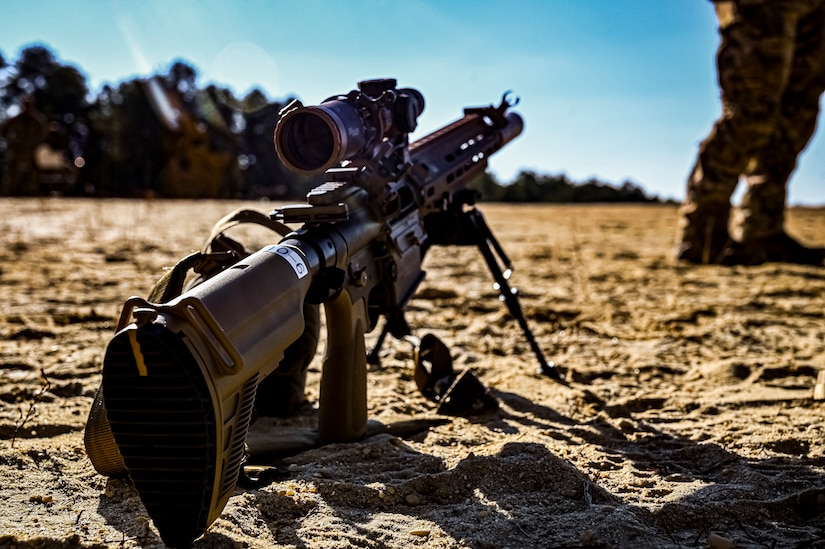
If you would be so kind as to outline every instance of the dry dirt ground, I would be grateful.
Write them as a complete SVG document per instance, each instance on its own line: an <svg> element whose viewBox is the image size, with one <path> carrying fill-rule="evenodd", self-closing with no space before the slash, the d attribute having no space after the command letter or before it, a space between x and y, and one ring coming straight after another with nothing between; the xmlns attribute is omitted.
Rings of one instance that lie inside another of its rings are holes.
<svg viewBox="0 0 825 549"><path fill-rule="evenodd" d="M473 368L500 403L499 411L471 419L455 418L406 439L383 433L354 444L329 445L284 459L284 475L262 488L237 490L222 515L194 545L199 548L286 547L513 547L825 547L825 403L812 398L817 371L825 369L825 269L782 264L744 268L688 267L669 258L677 214L671 206L506 206L491 204L481 206L517 268L512 280L519 289L525 311L545 354L568 372L568 387L535 375L536 363L517 326L500 303L481 260L473 249L437 249L426 259L427 278L409 308L409 322L418 334L434 332L450 346L457 369ZM241 204L230 202L3 199L0 208L0 547L161 547L162 543L131 485L97 475L86 456L81 437L92 397L100 379L103 352L125 298L147 294L163 269L200 245L214 221ZM410 345L388 340L379 366L369 372L369 414L382 423L435 417L434 405L419 395L411 376ZM825 210L793 210L789 229L807 241L825 243ZM317 401L318 361L310 373L309 398ZM312 424L312 412L285 424ZM266 212L272 205L256 203L248 205Z"/></svg>

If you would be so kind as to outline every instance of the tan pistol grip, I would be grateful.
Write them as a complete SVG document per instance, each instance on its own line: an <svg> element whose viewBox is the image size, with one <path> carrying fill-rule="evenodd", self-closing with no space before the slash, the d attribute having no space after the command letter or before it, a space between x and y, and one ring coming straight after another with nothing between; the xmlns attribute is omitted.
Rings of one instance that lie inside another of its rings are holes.
<svg viewBox="0 0 825 549"><path fill-rule="evenodd" d="M320 386L319 419L319 437L323 443L338 442L350 442L358 440L365 434L367 422L366 363L366 347L364 337L366 322L366 307L364 301L360 300L353 304L349 293L344 291L325 305L328 336Z"/></svg>

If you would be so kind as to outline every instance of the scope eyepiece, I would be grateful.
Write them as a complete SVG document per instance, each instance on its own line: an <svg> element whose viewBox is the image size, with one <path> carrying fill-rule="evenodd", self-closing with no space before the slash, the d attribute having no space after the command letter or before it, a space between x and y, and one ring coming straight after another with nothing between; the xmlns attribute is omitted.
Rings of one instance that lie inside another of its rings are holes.
<svg viewBox="0 0 825 549"><path fill-rule="evenodd" d="M385 139L406 135L415 129L418 117L424 109L424 99L421 93L411 88L395 88L395 79L384 79L359 82L360 91L354 91L345 96L333 97L316 106L304 106L297 100L284 110L275 130L274 143L279 159L289 169L297 173L306 175L322 173L345 160L372 160L377 148Z"/></svg>
<svg viewBox="0 0 825 549"><path fill-rule="evenodd" d="M358 107L345 100L333 99L318 106L298 107L285 113L277 124L274 137L276 151L283 164L293 171L303 174L314 174L323 172L344 160L358 154L366 146L368 130Z"/></svg>

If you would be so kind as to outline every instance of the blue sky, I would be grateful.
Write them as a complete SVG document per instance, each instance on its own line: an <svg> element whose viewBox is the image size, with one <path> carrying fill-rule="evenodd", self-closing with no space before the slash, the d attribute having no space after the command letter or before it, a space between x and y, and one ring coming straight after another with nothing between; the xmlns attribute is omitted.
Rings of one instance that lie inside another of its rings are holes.
<svg viewBox="0 0 825 549"><path fill-rule="evenodd" d="M630 179L656 195L680 199L698 146L720 111L714 64L718 38L712 4L706 0L358 0L237 0L231 1L133 0L3 1L0 22L0 52L12 62L23 47L37 42L49 46L61 62L83 69L93 90L131 78L166 71L174 60L183 59L197 68L201 85L214 83L231 88L240 96L257 86L274 100L294 95L310 104L354 88L357 80L389 76L424 93L427 105L414 138L460 117L463 106L496 103L507 89L522 99L518 109L527 120L524 135L490 160L491 170L503 181L510 181L522 168L550 174L564 173L577 182L593 176L615 184ZM802 158L789 190L791 204L825 204L825 141L820 130Z"/></svg>

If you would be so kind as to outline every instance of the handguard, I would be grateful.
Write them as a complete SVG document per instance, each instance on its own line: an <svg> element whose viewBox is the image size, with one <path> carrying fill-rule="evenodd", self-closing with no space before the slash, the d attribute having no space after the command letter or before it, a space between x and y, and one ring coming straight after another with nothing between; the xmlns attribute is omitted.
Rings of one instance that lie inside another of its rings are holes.
<svg viewBox="0 0 825 549"><path fill-rule="evenodd" d="M276 369L286 348L304 331L303 304L310 282L305 261L296 249L283 246L267 247L166 304L153 304L134 297L127 302L121 321L122 326L132 315L135 321L120 329L107 348L104 364L102 390L108 421L125 466L142 501L165 543L171 546L187 545L218 517L235 489L258 382Z"/></svg>

